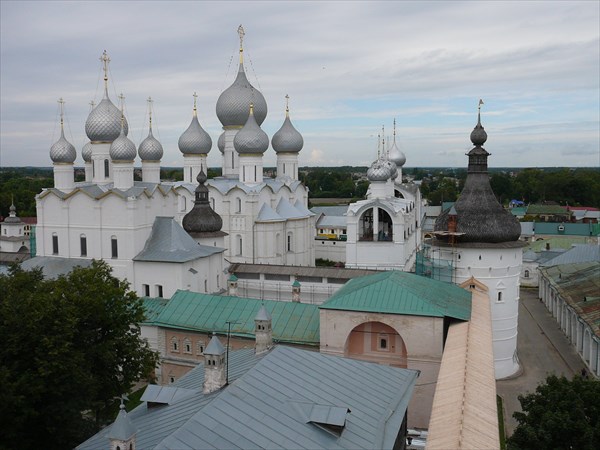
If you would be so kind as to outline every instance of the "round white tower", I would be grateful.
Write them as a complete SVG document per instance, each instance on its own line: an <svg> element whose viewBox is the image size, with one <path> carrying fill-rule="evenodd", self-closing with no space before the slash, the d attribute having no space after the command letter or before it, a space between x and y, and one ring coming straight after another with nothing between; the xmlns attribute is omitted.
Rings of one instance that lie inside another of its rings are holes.
<svg viewBox="0 0 600 450"><path fill-rule="evenodd" d="M490 154L482 147L488 137L481 124L479 112L477 125L471 134L471 140L475 147L468 153L469 160L467 177L464 188L458 200L451 209L442 213L438 218L435 225L436 238L432 241L433 253L453 267L453 282L459 284L473 277L488 286L491 305L494 353L495 375L497 379L508 377L516 373L519 368L517 353L517 335L519 292L519 277L521 272L523 243L518 240L520 235L520 225L517 219L500 205L491 189L487 167L487 159Z"/></svg>

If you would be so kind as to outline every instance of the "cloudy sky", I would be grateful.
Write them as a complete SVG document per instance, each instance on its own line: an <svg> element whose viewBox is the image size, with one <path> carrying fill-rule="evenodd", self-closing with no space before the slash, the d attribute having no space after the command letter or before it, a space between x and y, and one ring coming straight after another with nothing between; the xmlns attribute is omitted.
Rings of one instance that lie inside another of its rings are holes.
<svg viewBox="0 0 600 450"><path fill-rule="evenodd" d="M165 149L163 166L183 165L176 141L190 122L194 90L198 93L199 119L214 141L208 164L221 165L216 141L222 129L214 110L219 94L232 83L237 68L238 24L244 25L246 66L249 80L265 95L270 111L262 128L271 136L283 122L286 93L290 96L291 119L306 141L300 156L300 165L366 165L377 156L377 136L385 125L385 136L391 135L394 117L397 122L397 141L407 157L407 166L465 166L479 98L483 98L482 120L489 137L485 148L492 153L490 167L600 166L600 1L578 1L357 2L202 2L120 1L97 2L1 1L0 166L50 166L49 148L59 135L58 97L66 99L66 137L80 150L87 140L84 129L90 101L102 99L101 54L105 48L111 57L110 97L117 104L117 94L124 92L131 137L138 145L147 133L147 96L154 98L154 128ZM274 165L274 151L266 151L265 165Z"/></svg>

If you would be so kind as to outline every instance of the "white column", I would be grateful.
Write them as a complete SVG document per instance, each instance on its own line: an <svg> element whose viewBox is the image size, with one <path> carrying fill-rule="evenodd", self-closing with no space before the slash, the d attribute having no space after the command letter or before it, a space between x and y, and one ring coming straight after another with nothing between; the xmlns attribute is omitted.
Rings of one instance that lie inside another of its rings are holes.
<svg viewBox="0 0 600 450"><path fill-rule="evenodd" d="M222 172L223 176L237 176L239 173L239 159L238 154L234 147L233 141L235 136L242 127L237 127L230 129L225 129L225 137L224 135L225 145L223 155L223 161Z"/></svg>
<svg viewBox="0 0 600 450"><path fill-rule="evenodd" d="M277 153L277 178L286 176L289 177L293 180L298 180L298 153Z"/></svg>
<svg viewBox="0 0 600 450"><path fill-rule="evenodd" d="M239 173L239 181L240 181L246 184L259 184L263 182L263 155L262 154L243 154L239 156L239 162L240 166Z"/></svg>
<svg viewBox="0 0 600 450"><path fill-rule="evenodd" d="M72 163L53 163L54 175L54 186L55 188L64 192L69 192L73 190L75 186L74 183L74 168Z"/></svg>
<svg viewBox="0 0 600 450"><path fill-rule="evenodd" d="M160 161L142 161L142 181L152 183L160 183Z"/></svg>
<svg viewBox="0 0 600 450"><path fill-rule="evenodd" d="M196 178L199 173L202 167L206 175L207 173L207 154L184 154L183 181L187 183L197 184Z"/></svg>
<svg viewBox="0 0 600 450"><path fill-rule="evenodd" d="M132 187L134 182L133 177L134 170L133 169L133 161L123 162L117 161L113 161L113 166L114 188L122 190L126 190Z"/></svg>

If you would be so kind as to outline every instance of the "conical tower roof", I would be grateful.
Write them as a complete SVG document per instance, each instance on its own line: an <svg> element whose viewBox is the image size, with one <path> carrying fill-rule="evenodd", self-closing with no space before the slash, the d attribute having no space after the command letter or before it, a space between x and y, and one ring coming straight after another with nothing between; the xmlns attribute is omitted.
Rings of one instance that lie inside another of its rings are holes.
<svg viewBox="0 0 600 450"><path fill-rule="evenodd" d="M488 137L482 125L479 112L477 125L471 134L471 141L475 146L468 154L469 160L467 177L464 188L454 206L456 218L456 229L455 242L498 243L516 241L520 238L521 228L518 219L503 208L496 198L490 184L487 166L487 159L490 154L482 147ZM435 225L435 231L447 231L449 211L445 211L437 219ZM449 236L442 236L438 235L438 239L447 240Z"/></svg>
<svg viewBox="0 0 600 450"><path fill-rule="evenodd" d="M220 231L223 224L222 217L211 208L208 197L208 189L204 184L207 178L202 168L197 177L198 185L195 191L195 200L193 208L185 215L182 221L182 225L186 232L191 234L198 233L211 233Z"/></svg>

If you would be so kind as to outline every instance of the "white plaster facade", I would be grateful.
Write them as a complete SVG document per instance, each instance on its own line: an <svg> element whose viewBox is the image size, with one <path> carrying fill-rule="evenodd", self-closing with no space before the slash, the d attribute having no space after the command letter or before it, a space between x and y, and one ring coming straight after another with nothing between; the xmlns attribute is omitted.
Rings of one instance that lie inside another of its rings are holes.
<svg viewBox="0 0 600 450"><path fill-rule="evenodd" d="M450 262L454 268L452 282L459 285L472 277L477 279L487 287L490 300L492 321L495 375L497 379L508 377L516 373L519 369L518 357L516 352L517 343L518 308L520 296L520 280L522 261L522 247L519 242L505 244L480 244L476 247L470 247L466 245L444 246L434 246L432 250L437 260Z"/></svg>

